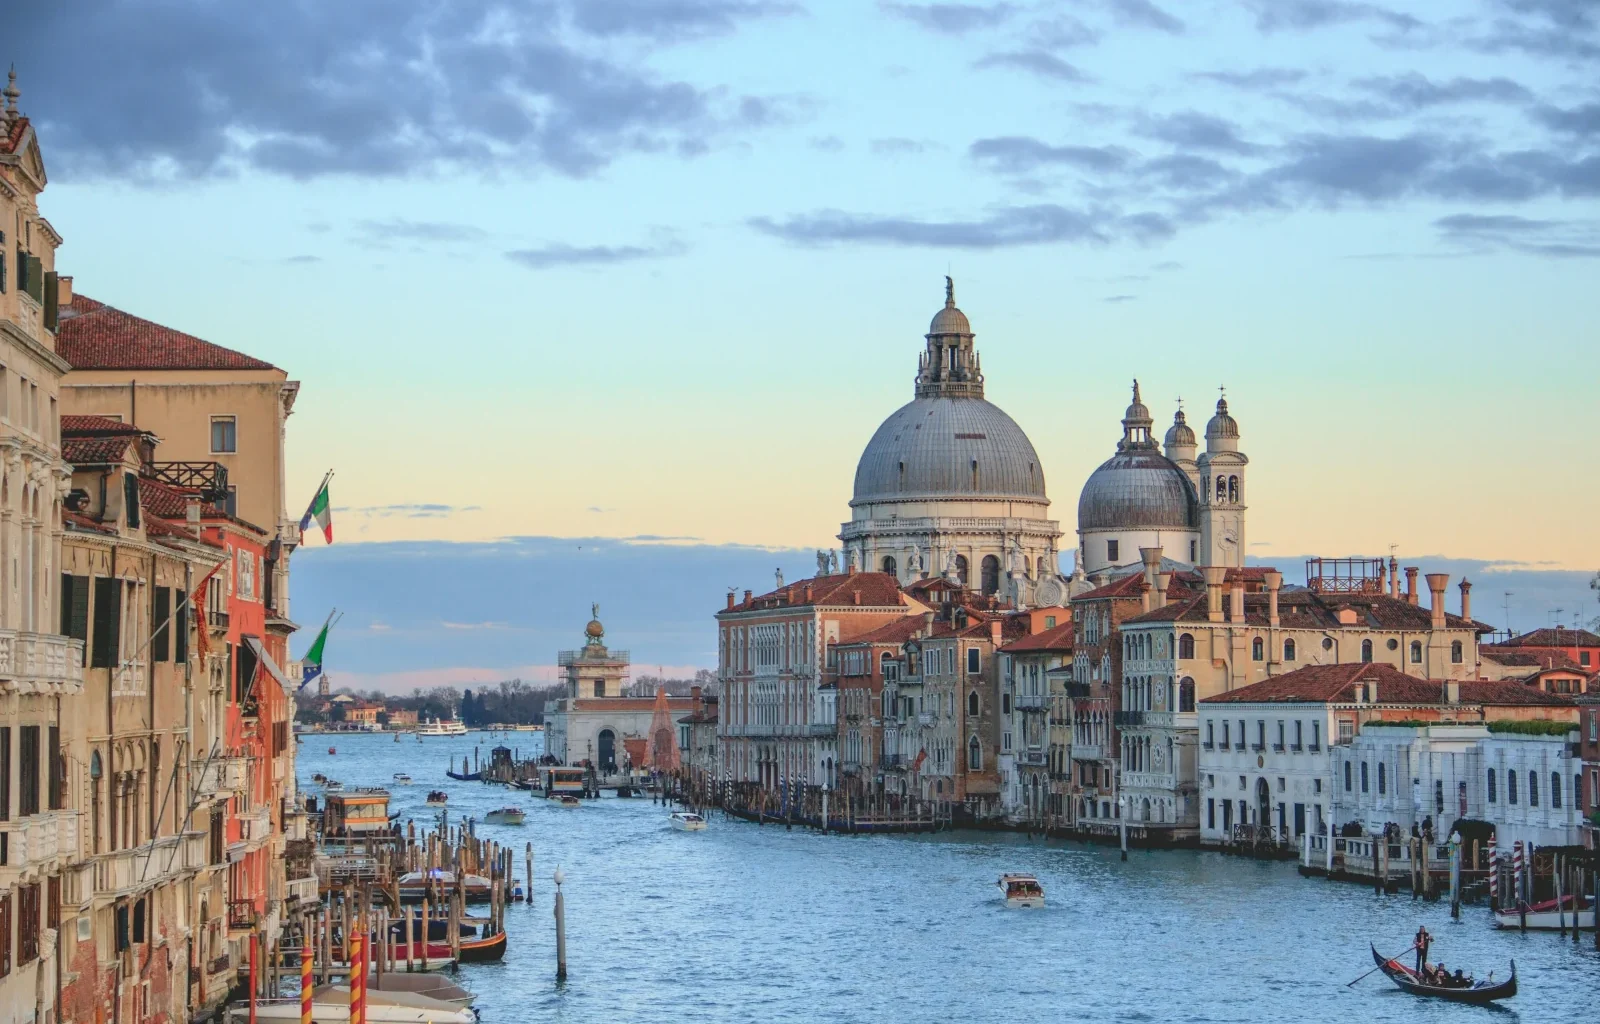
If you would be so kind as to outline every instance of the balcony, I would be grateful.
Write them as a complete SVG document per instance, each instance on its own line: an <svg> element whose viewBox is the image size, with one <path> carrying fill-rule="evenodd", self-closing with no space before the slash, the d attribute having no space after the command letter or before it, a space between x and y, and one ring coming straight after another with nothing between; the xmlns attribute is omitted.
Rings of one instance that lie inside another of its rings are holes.
<svg viewBox="0 0 1600 1024"><path fill-rule="evenodd" d="M0 631L0 692L81 695L83 683L83 641L59 636L6 629Z"/></svg>
<svg viewBox="0 0 1600 1024"><path fill-rule="evenodd" d="M0 835L4 836L0 866L19 872L41 867L56 859L77 860L79 835L77 812L68 810L55 810L0 824Z"/></svg>
<svg viewBox="0 0 1600 1024"><path fill-rule="evenodd" d="M1043 749L1022 750L1016 754L1017 764L1024 766L1044 767L1047 762L1047 754Z"/></svg>
<svg viewBox="0 0 1600 1024"><path fill-rule="evenodd" d="M1075 743L1070 746L1070 755L1073 760L1088 761L1100 761L1105 759L1103 745L1099 744Z"/></svg>
<svg viewBox="0 0 1600 1024"><path fill-rule="evenodd" d="M244 757L214 757L210 759L196 759L191 762L191 783L197 796L201 798L231 795L243 791L247 785L247 763Z"/></svg>
<svg viewBox="0 0 1600 1024"><path fill-rule="evenodd" d="M879 765L882 769L889 770L900 770L903 766L903 756L899 754L883 754L879 760Z"/></svg>
<svg viewBox="0 0 1600 1024"><path fill-rule="evenodd" d="M285 897L288 902L297 902L303 905L315 904L319 899L318 880L315 876L302 878L290 879L285 882L286 888Z"/></svg>
<svg viewBox="0 0 1600 1024"><path fill-rule="evenodd" d="M1017 710L1025 712L1041 712L1047 709L1050 697L1040 694L1018 694L1013 697L1013 705Z"/></svg>
<svg viewBox="0 0 1600 1024"><path fill-rule="evenodd" d="M1114 713L1114 724L1118 727L1131 727L1144 726L1146 719L1146 712L1139 710L1119 710Z"/></svg>
<svg viewBox="0 0 1600 1024"><path fill-rule="evenodd" d="M167 836L136 848L97 855L94 859L94 886L97 896L118 898L157 886L171 879L206 866L206 832L194 831L175 836Z"/></svg>
<svg viewBox="0 0 1600 1024"><path fill-rule="evenodd" d="M256 845L270 837L272 830L270 807L264 805L253 810L237 816L241 826L241 840Z"/></svg>
<svg viewBox="0 0 1600 1024"><path fill-rule="evenodd" d="M144 467L144 475L179 489L199 491L203 497L214 503L226 500L229 496L227 466L217 462L151 462Z"/></svg>
<svg viewBox="0 0 1600 1024"><path fill-rule="evenodd" d="M859 775L862 767L861 762L847 759L840 762L840 767L842 772L847 775Z"/></svg>
<svg viewBox="0 0 1600 1024"><path fill-rule="evenodd" d="M1175 775L1171 773L1129 772L1125 771L1122 776L1122 787L1124 791L1143 790L1156 790L1165 793L1174 792L1177 788Z"/></svg>
<svg viewBox="0 0 1600 1024"><path fill-rule="evenodd" d="M828 722L815 722L808 725L806 734L815 738L833 737L837 735L838 728L836 723Z"/></svg>

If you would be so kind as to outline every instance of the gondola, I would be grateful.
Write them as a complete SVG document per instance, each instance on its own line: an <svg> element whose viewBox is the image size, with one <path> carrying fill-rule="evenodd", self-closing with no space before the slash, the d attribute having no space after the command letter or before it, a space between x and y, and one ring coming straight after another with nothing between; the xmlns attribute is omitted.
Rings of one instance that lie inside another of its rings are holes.
<svg viewBox="0 0 1600 1024"><path fill-rule="evenodd" d="M1485 1004L1498 1000L1512 997L1517 994L1516 963L1511 961L1511 976L1503 982L1481 981L1469 987L1449 987L1430 984L1422 981L1415 971L1395 959L1386 959L1372 946L1372 956L1379 969L1399 988L1412 994L1439 998L1464 1003Z"/></svg>
<svg viewBox="0 0 1600 1024"><path fill-rule="evenodd" d="M450 779L458 781L481 781L482 777L481 771L477 771L469 773L457 773L451 770L447 770L447 775Z"/></svg>

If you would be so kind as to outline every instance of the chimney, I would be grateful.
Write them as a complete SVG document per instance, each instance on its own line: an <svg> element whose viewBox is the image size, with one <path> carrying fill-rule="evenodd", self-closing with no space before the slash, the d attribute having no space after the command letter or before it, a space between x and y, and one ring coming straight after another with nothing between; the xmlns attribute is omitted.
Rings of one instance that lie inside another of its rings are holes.
<svg viewBox="0 0 1600 1024"><path fill-rule="evenodd" d="M702 688L698 685L691 685L691 697L692 701L696 707L702 704Z"/></svg>
<svg viewBox="0 0 1600 1024"><path fill-rule="evenodd" d="M1162 557L1162 547L1156 546L1154 547L1143 547L1139 549L1143 567L1144 580L1147 586L1154 586L1154 579L1159 569Z"/></svg>
<svg viewBox="0 0 1600 1024"><path fill-rule="evenodd" d="M1155 595L1154 608L1160 608L1165 607L1167 600L1167 592L1174 574L1170 573L1157 573L1155 579Z"/></svg>
<svg viewBox="0 0 1600 1024"><path fill-rule="evenodd" d="M735 596L734 592L730 590L727 595L726 606L727 610L733 610L735 603Z"/></svg>
<svg viewBox="0 0 1600 1024"><path fill-rule="evenodd" d="M1230 601L1229 618L1231 622L1242 625L1245 621L1244 587L1242 582L1235 581L1230 591Z"/></svg>
<svg viewBox="0 0 1600 1024"><path fill-rule="evenodd" d="M852 604L858 606L861 604L861 594L859 590L852 590Z"/></svg>
<svg viewBox="0 0 1600 1024"><path fill-rule="evenodd" d="M1280 625L1279 600L1279 593L1282 582L1282 574L1275 571L1264 573L1264 579L1268 594L1268 610L1269 626L1275 628Z"/></svg>
<svg viewBox="0 0 1600 1024"><path fill-rule="evenodd" d="M853 575L857 573L858 568L852 556L847 566L847 575Z"/></svg>
<svg viewBox="0 0 1600 1024"><path fill-rule="evenodd" d="M1002 622L997 618L990 620L990 633L991 643L998 649L1001 644Z"/></svg>
<svg viewBox="0 0 1600 1024"><path fill-rule="evenodd" d="M1446 703L1454 705L1460 703L1460 681L1452 680L1445 681L1445 699Z"/></svg>
<svg viewBox="0 0 1600 1024"><path fill-rule="evenodd" d="M1222 587L1226 577L1226 567L1203 567L1203 572L1207 589L1208 611L1208 620L1212 622L1223 622L1222 595Z"/></svg>
<svg viewBox="0 0 1600 1024"><path fill-rule="evenodd" d="M747 588L744 592L744 602L748 604L752 598L752 591Z"/></svg>
<svg viewBox="0 0 1600 1024"><path fill-rule="evenodd" d="M1395 599L1399 599L1399 569L1397 561L1392 555L1388 562L1389 586L1389 595Z"/></svg>
<svg viewBox="0 0 1600 1024"><path fill-rule="evenodd" d="M1471 621L1471 614L1470 593L1472 585L1466 578L1463 578L1459 585L1461 600L1461 617L1466 620Z"/></svg>
<svg viewBox="0 0 1600 1024"><path fill-rule="evenodd" d="M73 295L73 277L69 275L57 277L58 300L58 306L64 307L71 304Z"/></svg>
<svg viewBox="0 0 1600 1024"><path fill-rule="evenodd" d="M804 587L803 594L805 604L811 604L813 599L813 591L811 582L807 582Z"/></svg>
<svg viewBox="0 0 1600 1024"><path fill-rule="evenodd" d="M1426 577L1431 599L1431 627L1435 629L1441 629L1445 627L1446 621L1446 614L1444 594L1448 583L1448 575L1440 573L1430 573Z"/></svg>
<svg viewBox="0 0 1600 1024"><path fill-rule="evenodd" d="M1405 601L1412 605L1418 605L1418 597L1416 587L1417 579L1419 571L1418 567L1405 567L1406 583Z"/></svg>
<svg viewBox="0 0 1600 1024"><path fill-rule="evenodd" d="M931 635L936 613L930 610L923 613L922 617L923 623L920 635L924 637Z"/></svg>

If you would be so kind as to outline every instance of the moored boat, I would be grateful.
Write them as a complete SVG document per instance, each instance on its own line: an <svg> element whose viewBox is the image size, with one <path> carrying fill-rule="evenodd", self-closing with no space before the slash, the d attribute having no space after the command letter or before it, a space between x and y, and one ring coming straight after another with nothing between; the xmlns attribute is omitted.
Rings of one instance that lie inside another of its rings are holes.
<svg viewBox="0 0 1600 1024"><path fill-rule="evenodd" d="M1036 877L1028 874L1012 873L1001 875L997 883L1002 893L1004 902L1008 908L1029 909L1042 909L1045 904L1044 892Z"/></svg>
<svg viewBox="0 0 1600 1024"><path fill-rule="evenodd" d="M371 1024L473 1024L477 1019L472 1010L423 995L405 992L375 990L368 988L366 1000L365 1020ZM228 1015L229 1024L242 1024L249 1020L298 1022L302 1019L300 1001L296 999L258 1001L256 1007L240 1006L229 1008ZM324 985L313 990L312 1019L319 1022L350 1021L350 990L345 986Z"/></svg>
<svg viewBox="0 0 1600 1024"><path fill-rule="evenodd" d="M1554 930L1574 926L1574 918L1580 929L1594 929L1596 920L1595 906L1568 895L1562 899L1559 909L1554 899L1530 905L1526 909L1526 927L1531 930ZM1521 907L1495 911L1495 924L1497 928L1518 929L1524 926Z"/></svg>
<svg viewBox="0 0 1600 1024"><path fill-rule="evenodd" d="M1398 987L1413 994L1459 1002L1483 1004L1517 995L1517 982L1515 960L1511 962L1510 978L1502 982L1484 981L1462 986L1443 986L1423 980L1416 971L1399 960L1385 958L1371 946L1372 956L1378 968Z"/></svg>
<svg viewBox="0 0 1600 1024"><path fill-rule="evenodd" d="M311 783L318 785L322 785L328 781L327 776L324 774L319 772L313 774L311 777Z"/></svg>
<svg viewBox="0 0 1600 1024"><path fill-rule="evenodd" d="M412 777L407 774L403 773L396 773L391 777L395 783L401 785L411 785L413 781Z"/></svg>
<svg viewBox="0 0 1600 1024"><path fill-rule="evenodd" d="M408 902L420 900L431 893L435 897L454 893L457 885L455 873L442 867L429 870L405 873L397 881L401 899ZM466 901L470 903L485 902L491 897L491 879L481 875L468 873L462 877L461 888Z"/></svg>
<svg viewBox="0 0 1600 1024"><path fill-rule="evenodd" d="M507 806L486 812L485 819L486 823L495 824L519 825L525 822L525 814L522 809L514 806Z"/></svg>
<svg viewBox="0 0 1600 1024"><path fill-rule="evenodd" d="M446 736L465 735L468 731L465 725L454 718L442 721L436 718L424 723L418 730L419 737L424 736Z"/></svg>
<svg viewBox="0 0 1600 1024"><path fill-rule="evenodd" d="M448 794L443 791L434 790L429 793L425 802L427 806L441 807L447 805L448 801Z"/></svg>
<svg viewBox="0 0 1600 1024"><path fill-rule="evenodd" d="M705 818L697 813L685 811L672 812L668 819L674 829L685 831L693 831L706 830L707 822Z"/></svg>
<svg viewBox="0 0 1600 1024"><path fill-rule="evenodd" d="M557 793L551 795L547 798L548 802L560 807L569 808L581 807L581 800L576 796L564 793Z"/></svg>
<svg viewBox="0 0 1600 1024"><path fill-rule="evenodd" d="M325 794L333 794L342 793L344 788L340 781L330 779L324 783L323 787Z"/></svg>

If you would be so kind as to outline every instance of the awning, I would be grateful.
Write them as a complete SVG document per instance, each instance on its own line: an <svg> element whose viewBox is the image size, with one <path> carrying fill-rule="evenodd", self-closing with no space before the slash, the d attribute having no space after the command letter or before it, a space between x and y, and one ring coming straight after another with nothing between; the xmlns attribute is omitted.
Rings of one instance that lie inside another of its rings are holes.
<svg viewBox="0 0 1600 1024"><path fill-rule="evenodd" d="M246 634L243 638L246 644L259 660L259 664L280 684L286 694L293 694L297 688L289 679L286 674L265 651L260 639Z"/></svg>

